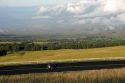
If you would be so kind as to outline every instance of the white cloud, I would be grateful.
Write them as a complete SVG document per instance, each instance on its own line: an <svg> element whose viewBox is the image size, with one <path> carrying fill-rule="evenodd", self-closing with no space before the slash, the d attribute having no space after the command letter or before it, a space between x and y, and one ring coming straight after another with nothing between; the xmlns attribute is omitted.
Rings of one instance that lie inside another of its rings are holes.
<svg viewBox="0 0 125 83"><path fill-rule="evenodd" d="M75 3L70 2L70 3L60 5L48 6L47 7L43 6L39 9L40 15L44 15L48 14L47 15L55 18L56 16L60 16L61 18L62 21L63 19L65 23L66 22L64 17L69 18L68 20L67 18L68 22L69 22L77 24L94 23L100 23L108 25L113 24L119 23L121 22L125 22L125 0L81 0ZM57 20L58 21L61 19ZM63 13L65 14L62 14ZM61 16L62 15L64 16Z"/></svg>
<svg viewBox="0 0 125 83"><path fill-rule="evenodd" d="M49 11L49 8L42 6L41 6L38 12L39 13L43 13Z"/></svg>
<svg viewBox="0 0 125 83"><path fill-rule="evenodd" d="M75 14L79 14L84 12L86 9L87 8L92 5L96 5L94 4L98 3L94 0L93 1L89 0L80 0L79 2L75 3L69 3L60 5L56 5L47 7L42 6L39 10L40 13L43 13L49 11L54 11L59 12L60 10L64 10L71 13Z"/></svg>
<svg viewBox="0 0 125 83"><path fill-rule="evenodd" d="M67 6L67 11L71 12L72 13L77 14L84 13L87 8L95 5L96 3L97 5L97 1L95 0L91 1L93 0L81 0L77 3L69 3Z"/></svg>
<svg viewBox="0 0 125 83"><path fill-rule="evenodd" d="M74 23L84 24L88 22L89 20L89 23L100 23L108 25L111 25L109 24L113 25L121 22L125 24L125 0L98 0L96 1L96 5L93 11L92 9L88 14L87 12L83 14L79 14L74 16L76 18L80 20L76 20L78 21ZM90 4L91 6L94 4Z"/></svg>
<svg viewBox="0 0 125 83"><path fill-rule="evenodd" d="M104 5L104 11L107 12L121 12L125 11L125 0L105 0L103 1Z"/></svg>
<svg viewBox="0 0 125 83"><path fill-rule="evenodd" d="M120 21L125 23L125 13L121 14L117 16L118 20L120 20Z"/></svg>
<svg viewBox="0 0 125 83"><path fill-rule="evenodd" d="M32 19L46 19L51 17L49 16L36 16L32 17Z"/></svg>
<svg viewBox="0 0 125 83"><path fill-rule="evenodd" d="M48 13L49 14L54 14L52 13L57 14L59 14L66 9L65 6L66 5L57 5L53 6L41 6L39 10L38 9L38 14Z"/></svg>
<svg viewBox="0 0 125 83"><path fill-rule="evenodd" d="M69 3L67 7L67 11L71 12L72 13L78 14L83 12L85 8L84 8L83 4L79 3L75 4L71 3Z"/></svg>

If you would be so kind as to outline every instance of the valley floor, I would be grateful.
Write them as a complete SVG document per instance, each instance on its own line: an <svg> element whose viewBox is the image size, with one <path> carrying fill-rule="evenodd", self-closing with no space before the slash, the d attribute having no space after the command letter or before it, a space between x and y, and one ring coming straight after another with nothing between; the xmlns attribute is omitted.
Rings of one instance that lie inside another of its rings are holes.
<svg viewBox="0 0 125 83"><path fill-rule="evenodd" d="M30 51L22 53L17 53L9 54L6 56L4 56L0 57L0 62L16 62L31 61L37 61L52 60L60 60L75 59L82 59L89 58L87 59L92 58L102 58L117 57L125 57L125 46L117 46L115 47L109 47L101 48L85 49L68 49L54 50L38 51Z"/></svg>

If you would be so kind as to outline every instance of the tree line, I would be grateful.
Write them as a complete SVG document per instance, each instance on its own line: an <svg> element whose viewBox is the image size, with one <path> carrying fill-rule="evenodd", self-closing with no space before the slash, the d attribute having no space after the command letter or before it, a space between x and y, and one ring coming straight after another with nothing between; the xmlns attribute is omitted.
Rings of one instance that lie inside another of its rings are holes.
<svg viewBox="0 0 125 83"><path fill-rule="evenodd" d="M44 43L44 42L40 44L36 43L35 43L32 41L24 41L20 43L6 44L0 44L0 55L7 55L5 54L10 53L22 51L34 51L47 50L51 50L66 49L84 49L93 48L108 47L112 46L125 45L125 39L121 39L105 38L91 38L87 37L89 38L79 39L53 39L45 41L48 43Z"/></svg>

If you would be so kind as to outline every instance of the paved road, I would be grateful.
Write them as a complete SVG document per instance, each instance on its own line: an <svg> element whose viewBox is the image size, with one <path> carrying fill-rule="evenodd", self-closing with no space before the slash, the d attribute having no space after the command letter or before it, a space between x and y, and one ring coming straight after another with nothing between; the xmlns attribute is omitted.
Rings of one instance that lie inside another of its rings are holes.
<svg viewBox="0 0 125 83"><path fill-rule="evenodd" d="M61 72L70 71L74 71L89 70L104 69L114 68L118 68L125 67L125 60L115 60L111 61L88 61L84 62L86 61L82 62L83 61L77 62L71 62L55 63L50 63L46 64L48 63L42 64L27 64L21 65L5 66L0 66L0 75L8 75L21 74L36 73L41 73L56 72Z"/></svg>

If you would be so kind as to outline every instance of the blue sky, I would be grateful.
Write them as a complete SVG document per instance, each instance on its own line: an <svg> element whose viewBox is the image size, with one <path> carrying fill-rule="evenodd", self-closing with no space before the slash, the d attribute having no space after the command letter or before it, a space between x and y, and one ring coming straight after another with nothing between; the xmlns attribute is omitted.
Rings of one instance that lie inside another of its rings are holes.
<svg viewBox="0 0 125 83"><path fill-rule="evenodd" d="M70 2L76 2L79 0L0 0L0 6L37 6L42 5L45 4L43 5L57 4L64 4Z"/></svg>
<svg viewBox="0 0 125 83"><path fill-rule="evenodd" d="M0 6L28 6L41 5L42 4L42 0L0 0Z"/></svg>

